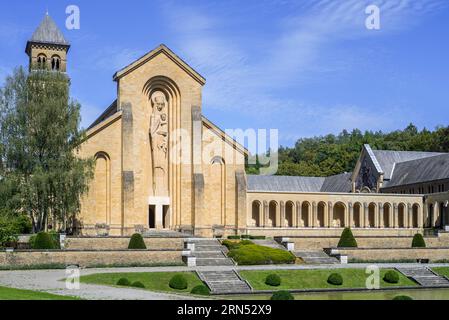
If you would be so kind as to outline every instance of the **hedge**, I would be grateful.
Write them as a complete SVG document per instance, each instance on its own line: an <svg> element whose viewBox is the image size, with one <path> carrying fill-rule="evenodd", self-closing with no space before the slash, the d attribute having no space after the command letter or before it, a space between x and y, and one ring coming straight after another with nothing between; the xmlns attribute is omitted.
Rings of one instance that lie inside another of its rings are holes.
<svg viewBox="0 0 449 320"><path fill-rule="evenodd" d="M273 248L254 244L249 241L241 241L240 243L234 244L229 246L230 251L227 255L232 258L236 261L238 265L257 265L280 264L291 264L295 262L296 258L294 255L287 251L280 249Z"/></svg>
<svg viewBox="0 0 449 320"><path fill-rule="evenodd" d="M128 247L128 249L147 249L143 238L141 234L137 233L136 233L134 234L133 234L130 240Z"/></svg>
<svg viewBox="0 0 449 320"><path fill-rule="evenodd" d="M342 233L339 241L338 246L340 248L355 248L358 246L356 241L350 228L345 228Z"/></svg>
<svg viewBox="0 0 449 320"><path fill-rule="evenodd" d="M183 290L187 288L188 287L188 283L186 279L183 275L180 274L174 275L169 282L170 289L171 288L178 290Z"/></svg>
<svg viewBox="0 0 449 320"><path fill-rule="evenodd" d="M422 235L422 234L418 234L420 233L414 235L412 243L412 248L425 248L426 246L425 240L424 239Z"/></svg>
<svg viewBox="0 0 449 320"><path fill-rule="evenodd" d="M390 270L386 272L383 278L384 281L391 284L395 284L399 282L399 275L396 271L392 270Z"/></svg>
<svg viewBox="0 0 449 320"><path fill-rule="evenodd" d="M280 291L276 292L272 295L271 300L294 300L294 297L290 292L286 291Z"/></svg>
<svg viewBox="0 0 449 320"><path fill-rule="evenodd" d="M231 240L237 240L241 239L241 236L237 235L233 235L226 237Z"/></svg>

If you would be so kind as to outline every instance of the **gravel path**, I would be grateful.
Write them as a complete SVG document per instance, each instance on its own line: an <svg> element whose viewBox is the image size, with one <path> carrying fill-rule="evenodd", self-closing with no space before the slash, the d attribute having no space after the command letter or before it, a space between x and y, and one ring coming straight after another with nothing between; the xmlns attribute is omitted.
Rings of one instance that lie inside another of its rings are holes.
<svg viewBox="0 0 449 320"><path fill-rule="evenodd" d="M65 282L60 280L66 278L65 270L28 270L26 271L0 271L0 286L13 287L15 288L49 292L54 294L74 296L84 299L105 300L193 300L198 298L183 295L155 292L140 289L124 288L120 288L105 286L80 283L80 290L70 290L66 288ZM184 267L154 267L132 268L113 268L81 269L81 276L98 273L141 272L178 272L200 270L200 271L237 270L265 270L286 269L290 270L311 269L365 268L370 265L376 265L380 268L393 268L403 266L411 267L414 266L424 266L421 264L351 264L349 265L310 265L248 266L198 267L194 268ZM448 268L449 264L429 264L428 267L437 267L444 266Z"/></svg>

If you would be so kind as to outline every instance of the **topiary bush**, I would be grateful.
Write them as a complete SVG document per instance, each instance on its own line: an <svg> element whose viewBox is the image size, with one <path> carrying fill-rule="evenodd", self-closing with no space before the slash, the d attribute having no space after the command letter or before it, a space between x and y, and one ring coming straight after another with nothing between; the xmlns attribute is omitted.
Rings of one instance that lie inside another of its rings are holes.
<svg viewBox="0 0 449 320"><path fill-rule="evenodd" d="M333 273L328 277L327 282L332 285L336 285L339 286L343 284L343 279L341 275L337 273Z"/></svg>
<svg viewBox="0 0 449 320"><path fill-rule="evenodd" d="M210 293L210 291L208 287L204 285L200 285L193 287L190 293L192 294L201 295L209 295Z"/></svg>
<svg viewBox="0 0 449 320"><path fill-rule="evenodd" d="M145 286L142 282L138 281L136 281L131 284L132 287L141 288L145 288Z"/></svg>
<svg viewBox="0 0 449 320"><path fill-rule="evenodd" d="M290 292L286 291L280 291L276 292L272 295L271 300L294 300L294 297Z"/></svg>
<svg viewBox="0 0 449 320"><path fill-rule="evenodd" d="M350 228L345 228L342 233L339 241L338 246L340 248L355 248L358 246L356 241Z"/></svg>
<svg viewBox="0 0 449 320"><path fill-rule="evenodd" d="M31 242L30 240L32 247L32 249L41 250L47 250L56 249L56 245L53 236L46 232L40 232L35 235L35 236Z"/></svg>
<svg viewBox="0 0 449 320"><path fill-rule="evenodd" d="M281 282L281 278L276 274L271 274L267 276L265 280L265 284L269 285L270 286L280 286Z"/></svg>
<svg viewBox="0 0 449 320"><path fill-rule="evenodd" d="M413 298L409 296L404 295L400 295L395 297L391 300L413 300Z"/></svg>
<svg viewBox="0 0 449 320"><path fill-rule="evenodd" d="M120 286L129 286L131 285L130 281L126 278L120 278L117 282L116 284Z"/></svg>
<svg viewBox="0 0 449 320"><path fill-rule="evenodd" d="M384 281L391 284L395 284L399 282L399 276L398 272L397 272L393 270L390 270L386 272L383 278Z"/></svg>
<svg viewBox="0 0 449 320"><path fill-rule="evenodd" d="M188 283L186 279L183 275L179 274L175 275L174 275L169 282L169 284L170 288L178 290L183 290L187 288L188 287Z"/></svg>
<svg viewBox="0 0 449 320"><path fill-rule="evenodd" d="M141 234L137 233L136 233L134 234L133 234L130 240L128 247L128 249L147 249L143 238Z"/></svg>
<svg viewBox="0 0 449 320"><path fill-rule="evenodd" d="M425 239L424 241L423 235L418 233L414 235L412 243L412 248L425 248L426 246Z"/></svg>

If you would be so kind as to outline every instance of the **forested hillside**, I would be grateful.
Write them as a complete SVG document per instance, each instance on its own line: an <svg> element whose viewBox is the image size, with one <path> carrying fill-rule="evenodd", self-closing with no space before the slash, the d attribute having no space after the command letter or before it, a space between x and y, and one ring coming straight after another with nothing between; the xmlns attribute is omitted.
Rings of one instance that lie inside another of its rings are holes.
<svg viewBox="0 0 449 320"><path fill-rule="evenodd" d="M419 131L415 125L411 124L406 128L388 133L367 131L363 132L355 128L352 132L344 130L338 135L328 134L330 135L308 138L304 138L297 141L294 147L281 147L279 150L279 164L278 175L324 176L327 176L352 171L360 154L363 144L370 144L373 149L382 150L395 150L449 152L449 127L440 127L432 131L425 129ZM258 172L258 165L254 166L248 166L247 173L254 174Z"/></svg>

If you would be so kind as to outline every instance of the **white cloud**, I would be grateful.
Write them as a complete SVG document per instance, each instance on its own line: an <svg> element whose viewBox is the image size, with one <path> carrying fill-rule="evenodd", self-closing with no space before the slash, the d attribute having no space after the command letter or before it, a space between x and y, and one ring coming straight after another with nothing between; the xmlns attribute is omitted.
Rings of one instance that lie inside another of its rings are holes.
<svg viewBox="0 0 449 320"><path fill-rule="evenodd" d="M374 111L380 106L353 106L350 100L344 105L311 106L301 101L293 101L291 97L283 94L287 89L298 91L312 79L319 79L335 72L353 68L359 68L369 58L363 58L345 49L330 58L329 52L335 53L333 46L344 41L374 36L385 36L411 27L420 21L423 16L428 15L447 5L447 1L439 0L418 1L410 0L349 0L341 1L321 0L296 2L282 1L278 4L292 7L288 14L283 18L270 21L278 34L275 38L267 38L265 43L248 38L248 43L256 45L257 55L249 49L249 45L242 43L236 34L226 31L226 27L232 24L239 24L238 20L227 21L212 17L205 8L184 7L178 3L174 5L167 4L165 13L168 25L174 33L177 45L181 50L180 55L208 79L203 96L203 102L207 108L214 108L231 112L251 114L259 123L263 123L263 119L278 117L276 123L283 123L282 131L288 136L290 131L307 135L320 129L326 132L333 132L344 128L351 129L355 127L386 130L397 128L402 114L397 108L390 108L391 114L381 119ZM381 8L381 31L373 31L365 29L365 6L375 3ZM232 17L232 13L222 12L224 16ZM381 106L386 110L388 106Z"/></svg>

